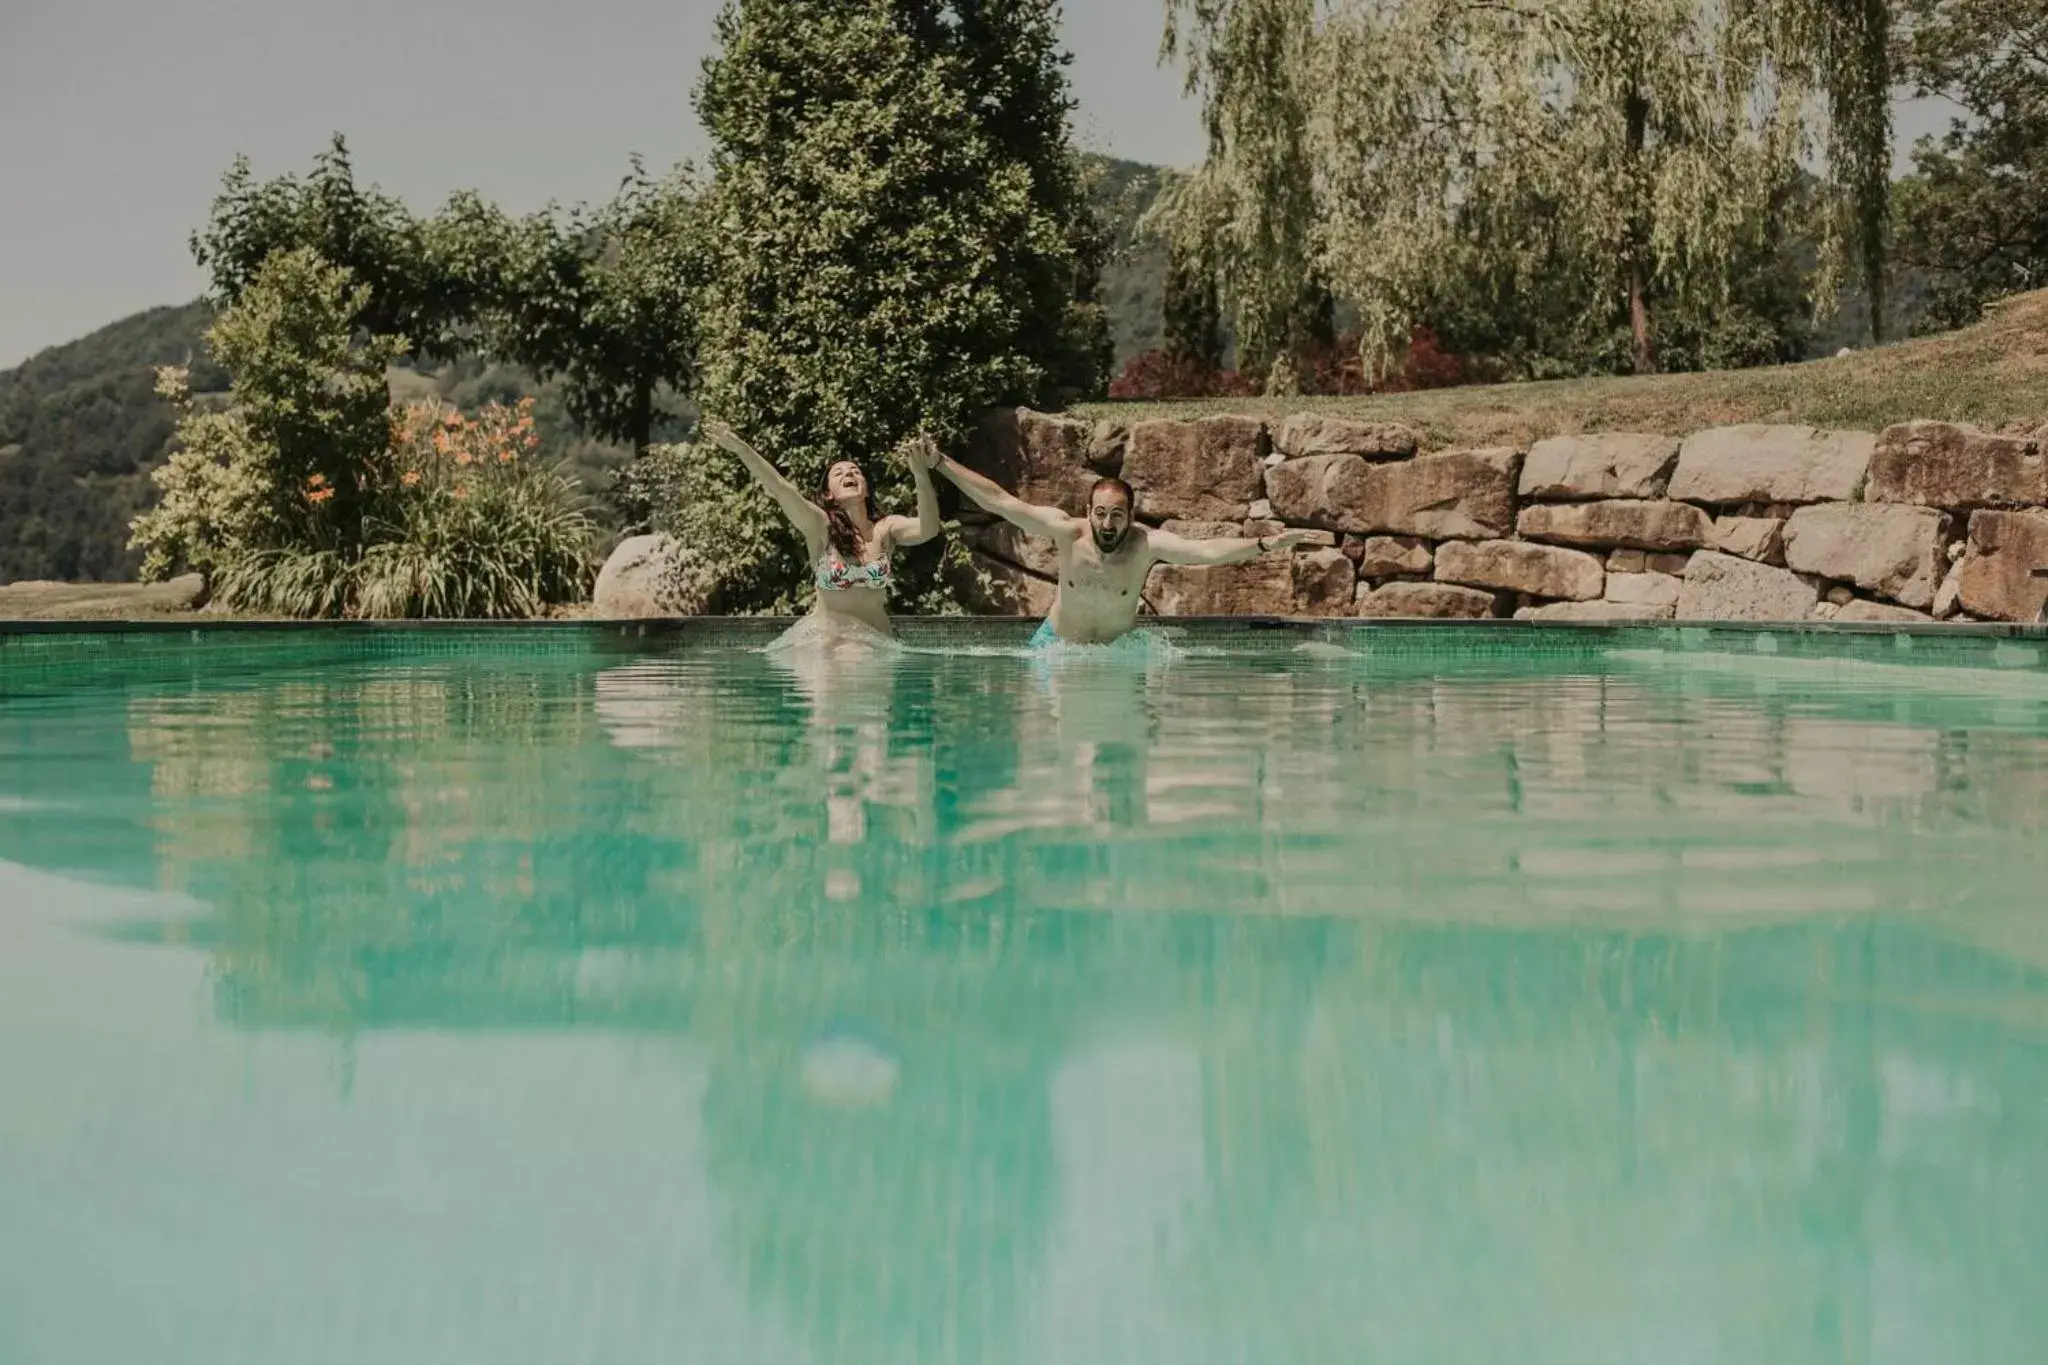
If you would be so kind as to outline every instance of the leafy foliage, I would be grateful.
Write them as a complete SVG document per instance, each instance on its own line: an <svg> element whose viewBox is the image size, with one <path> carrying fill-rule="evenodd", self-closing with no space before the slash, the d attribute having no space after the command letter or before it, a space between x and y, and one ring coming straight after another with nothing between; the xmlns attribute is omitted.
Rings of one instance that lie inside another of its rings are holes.
<svg viewBox="0 0 2048 1365"><path fill-rule="evenodd" d="M701 402L782 465L801 486L817 486L834 459L863 460L884 506L907 502L911 483L901 469L880 467L875 457L921 432L956 441L992 403L1052 405L1100 391L1110 347L1094 277L1103 246L1068 139L1069 101L1053 0L994 0L981 4L852 0L823 7L789 0L735 0L719 18L723 52L707 64L698 107L714 146L713 220L720 253L706 308ZM801 547L773 507L721 455L681 476L691 504L665 503L666 526L716 563L731 607L771 608L807 590ZM937 547L909 556L896 575L901 604L943 598ZM708 516L710 535L688 523Z"/></svg>
<svg viewBox="0 0 2048 1365"><path fill-rule="evenodd" d="M2048 10L2034 0L1907 0L1900 66L1920 94L1942 94L1965 111L1943 137L1923 139L1914 151L1914 175L1899 186L1899 257L1931 275L1931 297L1923 325L1930 330L1961 325L1979 316L1987 300L2048 284Z"/></svg>
<svg viewBox="0 0 2048 1365"><path fill-rule="evenodd" d="M163 500L134 523L134 545L145 552L145 577L195 569L208 573L215 599L235 609L297 616L527 616L553 603L578 600L586 588L591 525L572 483L530 460L540 441L529 406L488 408L477 421L425 404L393 412L384 373L399 343L357 330L368 290L303 246L272 255L207 335L214 354L233 377L232 404L222 409L193 402L182 369L166 368L160 386L178 412L181 447L155 475Z"/></svg>

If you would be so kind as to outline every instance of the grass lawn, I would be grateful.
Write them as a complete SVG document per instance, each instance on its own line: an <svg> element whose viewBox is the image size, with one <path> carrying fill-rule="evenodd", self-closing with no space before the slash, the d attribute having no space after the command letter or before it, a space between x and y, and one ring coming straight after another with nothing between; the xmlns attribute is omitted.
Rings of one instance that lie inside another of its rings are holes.
<svg viewBox="0 0 2048 1365"><path fill-rule="evenodd" d="M1988 429L2048 427L2048 289L2007 299L1972 328L1800 364L1735 371L1464 387L1406 394L1285 399L1240 398L1087 404L1076 411L1085 418L1130 421L1240 413L1268 417L1309 410L1406 424L1421 432L1428 449L1525 444L1550 435L1609 430L1650 431L1681 435L1712 426L1751 422L1777 422L1874 431L1915 417L1968 422Z"/></svg>

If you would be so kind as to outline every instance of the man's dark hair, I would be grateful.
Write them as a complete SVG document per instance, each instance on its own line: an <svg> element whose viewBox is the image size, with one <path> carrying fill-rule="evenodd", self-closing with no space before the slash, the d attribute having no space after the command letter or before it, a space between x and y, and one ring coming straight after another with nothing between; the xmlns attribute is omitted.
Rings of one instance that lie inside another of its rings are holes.
<svg viewBox="0 0 2048 1365"><path fill-rule="evenodd" d="M1091 507L1096 494L1106 489L1111 489L1120 493L1131 516L1135 517L1135 493L1131 486L1119 477L1106 476L1097 480L1091 488L1088 501Z"/></svg>

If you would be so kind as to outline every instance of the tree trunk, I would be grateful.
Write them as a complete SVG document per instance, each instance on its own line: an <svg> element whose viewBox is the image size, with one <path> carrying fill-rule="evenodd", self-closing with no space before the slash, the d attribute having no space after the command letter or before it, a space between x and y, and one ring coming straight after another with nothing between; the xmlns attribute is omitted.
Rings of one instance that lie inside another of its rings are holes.
<svg viewBox="0 0 2048 1365"><path fill-rule="evenodd" d="M1626 134L1625 151L1634 202L1629 244L1630 258L1629 306L1633 348L1633 367L1636 374L1654 374L1657 370L1654 346L1651 338L1649 305L1647 300L1649 235L1643 188L1638 182L1643 174L1642 165L1647 133L1648 99L1640 90L1630 92L1625 101Z"/></svg>
<svg viewBox="0 0 2048 1365"><path fill-rule="evenodd" d="M652 403L653 381L642 377L636 380L630 417L630 429L629 436L634 456L639 457L644 455L652 444L653 408Z"/></svg>

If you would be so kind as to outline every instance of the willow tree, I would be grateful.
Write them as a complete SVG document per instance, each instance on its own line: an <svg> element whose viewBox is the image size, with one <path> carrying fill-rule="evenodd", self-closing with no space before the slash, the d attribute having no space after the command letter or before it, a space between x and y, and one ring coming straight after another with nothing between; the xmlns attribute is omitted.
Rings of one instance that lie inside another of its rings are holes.
<svg viewBox="0 0 2048 1365"><path fill-rule="evenodd" d="M1181 58L1209 125L1209 161L1175 207L1181 230L1219 243L1217 270L1241 325L1264 330L1326 283L1358 308L1370 347L1382 354L1414 324L1437 276L1459 259L1568 286L1590 316L1626 317L1635 370L1655 369L1653 309L1659 299L1705 309L1726 298L1743 247L1774 228L1773 207L1807 155L1827 145L1831 171L1868 231L1827 234L1831 262L1853 250L1882 265L1882 174L1870 173L1890 153L1883 92L1881 21L1862 0L1167 0L1166 54Z"/></svg>

